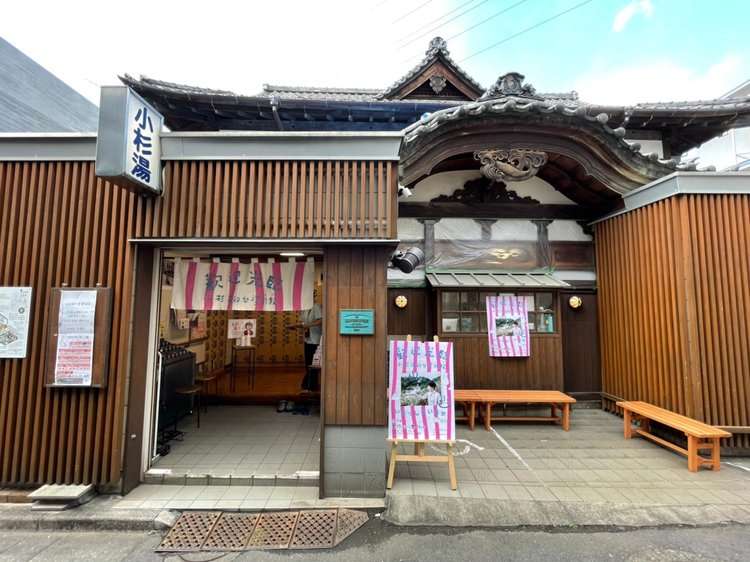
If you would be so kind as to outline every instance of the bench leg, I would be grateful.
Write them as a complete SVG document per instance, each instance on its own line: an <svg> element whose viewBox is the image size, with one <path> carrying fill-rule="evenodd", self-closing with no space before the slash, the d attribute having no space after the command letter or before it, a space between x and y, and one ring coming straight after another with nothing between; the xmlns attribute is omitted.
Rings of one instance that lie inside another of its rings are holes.
<svg viewBox="0 0 750 562"><path fill-rule="evenodd" d="M632 413L628 410L623 410L624 420L624 439L632 439Z"/></svg>
<svg viewBox="0 0 750 562"><path fill-rule="evenodd" d="M711 467L713 471L720 471L720 438L712 438L711 441L712 445L711 454Z"/></svg>
<svg viewBox="0 0 750 562"><path fill-rule="evenodd" d="M492 407L492 403L488 402L487 402L485 406L485 419L484 421L486 430L489 431L491 430L491 419Z"/></svg>
<svg viewBox="0 0 750 562"><path fill-rule="evenodd" d="M392 487L395 474L396 463L397 457L397 442L392 443L387 483L387 489L391 489Z"/></svg>
<svg viewBox="0 0 750 562"><path fill-rule="evenodd" d="M451 490L457 490L457 479L455 466L454 459L453 448L453 444L447 444L448 452L448 465L450 482Z"/></svg>
<svg viewBox="0 0 750 562"><path fill-rule="evenodd" d="M687 436L688 444L688 468L690 472L697 472L700 464L698 453L698 438L691 436Z"/></svg>
<svg viewBox="0 0 750 562"><path fill-rule="evenodd" d="M474 430L476 417L476 402L472 401L470 404L469 411L469 428L472 432Z"/></svg>
<svg viewBox="0 0 750 562"><path fill-rule="evenodd" d="M562 411L562 426L565 431L569 431L570 425L570 403L566 403L562 405L563 410Z"/></svg>

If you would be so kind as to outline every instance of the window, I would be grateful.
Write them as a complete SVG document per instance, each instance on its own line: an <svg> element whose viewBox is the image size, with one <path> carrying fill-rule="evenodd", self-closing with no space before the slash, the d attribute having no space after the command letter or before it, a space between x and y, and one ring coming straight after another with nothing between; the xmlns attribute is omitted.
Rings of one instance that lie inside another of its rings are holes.
<svg viewBox="0 0 750 562"><path fill-rule="evenodd" d="M527 301L529 328L530 332L541 333L555 333L554 294L549 292L519 293L470 290L471 291L441 291L441 332L446 333L487 333L486 297L505 294L525 297Z"/></svg>

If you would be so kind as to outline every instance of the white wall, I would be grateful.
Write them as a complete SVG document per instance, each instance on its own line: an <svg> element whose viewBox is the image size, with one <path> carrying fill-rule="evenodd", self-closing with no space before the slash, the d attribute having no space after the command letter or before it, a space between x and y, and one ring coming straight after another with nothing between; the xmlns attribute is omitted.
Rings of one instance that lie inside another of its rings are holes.
<svg viewBox="0 0 750 562"><path fill-rule="evenodd" d="M592 236L584 233L582 228L575 220L554 220L548 227L548 237L549 241L576 241L587 242L593 240Z"/></svg>
<svg viewBox="0 0 750 562"><path fill-rule="evenodd" d="M537 239L537 226L528 219L500 219L492 225L491 234L492 240L529 241L535 242Z"/></svg>

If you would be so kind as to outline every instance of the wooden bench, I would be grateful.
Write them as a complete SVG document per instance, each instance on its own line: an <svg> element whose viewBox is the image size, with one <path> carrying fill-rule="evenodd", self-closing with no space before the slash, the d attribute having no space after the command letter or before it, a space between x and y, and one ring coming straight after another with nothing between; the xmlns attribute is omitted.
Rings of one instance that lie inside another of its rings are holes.
<svg viewBox="0 0 750 562"><path fill-rule="evenodd" d="M624 439L631 439L634 433L651 440L661 445L686 456L688 460L688 469L692 472L697 472L701 465L708 465L715 471L720 470L720 439L731 437L731 433L704 423L642 401L622 401L615 404L623 409L624 417ZM650 433L650 424L651 420L685 433L689 448L685 449ZM705 458L699 455L699 450L710 449L710 458ZM640 426L636 428L632 427L633 421L640 421Z"/></svg>
<svg viewBox="0 0 750 562"><path fill-rule="evenodd" d="M491 430L491 421L535 421L559 423L566 432L570 428L570 406L577 400L559 391L535 390L480 390L455 390L455 401L463 406L466 416L455 419L468 421L470 430L474 429L477 405L480 409L484 420L485 430ZM492 408L498 404L542 404L549 405L551 409L551 416L492 416Z"/></svg>

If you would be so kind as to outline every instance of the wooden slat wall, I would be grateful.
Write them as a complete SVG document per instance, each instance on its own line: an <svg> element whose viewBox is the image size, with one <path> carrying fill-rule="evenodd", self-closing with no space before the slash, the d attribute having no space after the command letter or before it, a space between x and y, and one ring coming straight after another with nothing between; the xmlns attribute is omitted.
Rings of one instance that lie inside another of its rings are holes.
<svg viewBox="0 0 750 562"><path fill-rule="evenodd" d="M427 289L421 288L388 289L388 336L402 336L409 335L425 337L431 336L427 317L428 307L434 310L434 302L435 298ZM407 308L398 308L395 304L395 298L401 294L407 298Z"/></svg>
<svg viewBox="0 0 750 562"><path fill-rule="evenodd" d="M0 163L0 239L3 243L0 258L0 285L25 285L33 287L33 310L27 359L0 360L0 483L27 484L46 482L85 482L104 483L118 480L123 434L123 403L127 364L133 249L125 242L135 220L136 196L95 178L92 163ZM115 290L109 366L109 383L105 389L49 389L42 386L45 367L44 349L50 288L65 284L74 287L101 285Z"/></svg>
<svg viewBox="0 0 750 562"><path fill-rule="evenodd" d="M376 247L328 247L324 256L325 277L324 288L324 324L325 360L322 390L324 402L325 423L335 425L386 425L386 392L387 304L386 269L388 253L393 250ZM338 310L348 308L375 308L375 336L340 336L338 326Z"/></svg>
<svg viewBox="0 0 750 562"><path fill-rule="evenodd" d="M561 338L559 334L551 335L531 334L531 356L527 358L495 358L489 356L488 339L486 335L452 337L445 335L441 336L441 340L454 342L455 356L455 387L461 389L484 389L563 390L563 368Z"/></svg>
<svg viewBox="0 0 750 562"><path fill-rule="evenodd" d="M223 161L216 162L172 161L165 164L165 195L157 199L138 199L139 217L134 234L140 238L185 237L214 238L396 238L397 171L395 162L362 161L309 162Z"/></svg>
<svg viewBox="0 0 750 562"><path fill-rule="evenodd" d="M750 236L750 197L743 195L684 195L670 198L596 225L597 260L603 391L614 397L643 400L713 424L725 426L750 426ZM730 440L729 447L750 448L750 435L742 434Z"/></svg>
<svg viewBox="0 0 750 562"><path fill-rule="evenodd" d="M131 307L135 247L126 242L133 237L246 237L393 238L396 234L396 163L368 162L249 162L167 162L165 197L146 200L95 177L93 162L0 163L0 285L31 285L34 289L29 355L25 360L0 360L0 484L76 483L115 484L120 480ZM43 386L45 329L50 288L64 284L74 287L102 285L114 289L109 381L107 389L48 389ZM381 333L356 356L366 358L359 382L353 372L345 375L352 387L361 388L334 419L356 423L384 424L384 414L374 409L375 399L384 404L384 389L369 366L385 360L376 350L385 349L385 318L381 316ZM385 302L385 257L369 249L358 260L359 302ZM383 279L376 291L370 281L379 275Z"/></svg>

